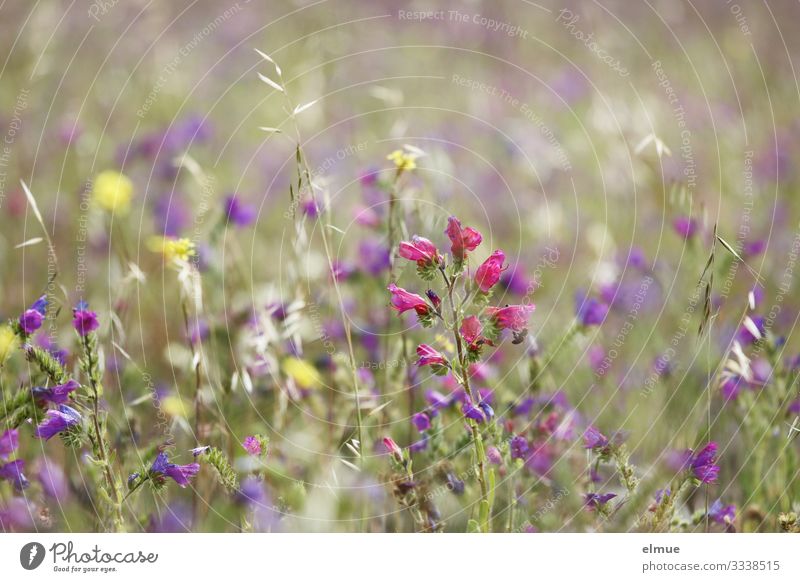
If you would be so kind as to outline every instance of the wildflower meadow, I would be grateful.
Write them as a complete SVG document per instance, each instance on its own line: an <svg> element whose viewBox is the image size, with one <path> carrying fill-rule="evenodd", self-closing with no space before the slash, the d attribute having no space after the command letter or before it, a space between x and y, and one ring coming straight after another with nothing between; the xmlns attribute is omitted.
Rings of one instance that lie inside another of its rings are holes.
<svg viewBox="0 0 800 582"><path fill-rule="evenodd" d="M800 533L800 341L798 337L800 226L800 101L796 2L432 0L118 1L71 2L0 2L0 531L11 533L200 532L339 533Z"/></svg>

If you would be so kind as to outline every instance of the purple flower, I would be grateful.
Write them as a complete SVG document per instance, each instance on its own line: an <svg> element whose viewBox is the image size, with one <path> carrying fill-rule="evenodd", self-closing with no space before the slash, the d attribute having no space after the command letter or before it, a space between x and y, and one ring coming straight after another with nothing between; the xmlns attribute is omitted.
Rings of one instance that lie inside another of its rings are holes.
<svg viewBox="0 0 800 582"><path fill-rule="evenodd" d="M468 400L462 406L462 411L465 417L469 419L473 420L478 423L482 423L486 421L486 416L484 412L481 408L473 406Z"/></svg>
<svg viewBox="0 0 800 582"><path fill-rule="evenodd" d="M73 326L81 337L85 337L85 336L99 328L99 323L97 313L93 311L88 310L88 305L82 300L73 310Z"/></svg>
<svg viewBox="0 0 800 582"><path fill-rule="evenodd" d="M26 335L30 335L39 329L43 323L44 317L40 312L32 309L28 309L19 317L19 323L22 330Z"/></svg>
<svg viewBox="0 0 800 582"><path fill-rule="evenodd" d="M605 507L603 506L618 495L611 493L604 494L590 493L585 494L585 504L588 508L593 509L599 509Z"/></svg>
<svg viewBox="0 0 800 582"><path fill-rule="evenodd" d="M587 327L601 324L605 319L608 314L609 309L608 305L595 298L578 298L576 301L576 311L578 319L583 326Z"/></svg>
<svg viewBox="0 0 800 582"><path fill-rule="evenodd" d="M18 448L19 442L19 437L17 429L7 429L0 437L0 458L4 459Z"/></svg>
<svg viewBox="0 0 800 582"><path fill-rule="evenodd" d="M431 428L431 424L430 417L425 412L421 412L416 414L412 417L412 421L419 432L424 432Z"/></svg>
<svg viewBox="0 0 800 582"><path fill-rule="evenodd" d="M251 455L255 456L259 456L262 452L262 448L261 443L257 437L253 436L247 436L244 440L242 444L246 451Z"/></svg>
<svg viewBox="0 0 800 582"><path fill-rule="evenodd" d="M446 487L450 490L455 494L460 496L464 493L465 489L465 484L463 480L461 480L449 471L446 475Z"/></svg>
<svg viewBox="0 0 800 582"><path fill-rule="evenodd" d="M498 465L502 464L502 456L500 452L497 448L493 446L486 447L486 456L488 460L491 464Z"/></svg>
<svg viewBox="0 0 800 582"><path fill-rule="evenodd" d="M249 204L243 203L237 195L231 194L225 198L224 204L226 216L228 220L237 227L244 228L254 223L257 216L257 211L255 207Z"/></svg>
<svg viewBox="0 0 800 582"><path fill-rule="evenodd" d="M79 383L74 380L69 380L68 382L48 388L40 387L34 387L31 389L34 400L40 406L44 406L49 403L57 405L67 404L69 401L69 394L74 391L79 387Z"/></svg>
<svg viewBox="0 0 800 582"><path fill-rule="evenodd" d="M512 438L510 444L511 459L524 459L527 455L530 449L527 439L523 436L517 435Z"/></svg>
<svg viewBox="0 0 800 582"><path fill-rule="evenodd" d="M67 430L81 422L81 417L79 413L71 407L64 405L60 405L57 410L48 410L45 418L35 431L33 435L37 438L48 440L57 434Z"/></svg>
<svg viewBox="0 0 800 582"><path fill-rule="evenodd" d="M760 316L749 317L752 326L744 325L738 330L736 338L745 346L752 344L766 336L765 318ZM759 335L758 337L753 333L757 331Z"/></svg>
<svg viewBox="0 0 800 582"><path fill-rule="evenodd" d="M15 460L0 466L0 480L5 480L11 483L17 491L21 491L29 486L29 483L23 473L24 465L24 461L20 459Z"/></svg>
<svg viewBox="0 0 800 582"><path fill-rule="evenodd" d="M422 438L420 440L416 441L409 445L409 451L413 453L421 452L427 449L429 444L429 438L427 434L423 434Z"/></svg>
<svg viewBox="0 0 800 582"><path fill-rule="evenodd" d="M69 496L69 482L64 472L61 467L46 458L43 458L37 468L37 478L40 483L45 494L53 499L64 500Z"/></svg>
<svg viewBox="0 0 800 582"><path fill-rule="evenodd" d="M162 452L158 454L150 469L151 476L163 483L165 477L170 477L181 487L186 487L189 483L190 479L196 475L200 469L200 465L195 463L184 465L177 465L169 462L166 454Z"/></svg>
<svg viewBox="0 0 800 582"><path fill-rule="evenodd" d="M609 446L609 439L605 436L596 428L592 426L589 426L584 433L584 445L586 449L590 449L596 452L599 452L605 449Z"/></svg>
<svg viewBox="0 0 800 582"><path fill-rule="evenodd" d="M390 250L381 242L374 239L362 240L359 246L359 264L364 271L369 274L375 276L379 275L390 267Z"/></svg>
<svg viewBox="0 0 800 582"><path fill-rule="evenodd" d="M660 504L665 497L671 496L671 487L667 487L663 489L658 489L655 493L654 497L656 504Z"/></svg>
<svg viewBox="0 0 800 582"><path fill-rule="evenodd" d="M673 228L677 234L687 240L693 238L697 232L698 228L697 220L687 216L679 216L673 220Z"/></svg>
<svg viewBox="0 0 800 582"><path fill-rule="evenodd" d="M40 328L46 315L47 303L46 295L42 295L20 316L19 323L21 330L27 335L32 334Z"/></svg>
<svg viewBox="0 0 800 582"><path fill-rule="evenodd" d="M693 453L689 460L689 466L694 476L702 483L711 484L716 482L720 468L716 464L717 443L712 441L697 453Z"/></svg>
<svg viewBox="0 0 800 582"><path fill-rule="evenodd" d="M736 506L732 504L724 506L718 498L709 509L709 516L715 523L726 525L731 523L735 520Z"/></svg>

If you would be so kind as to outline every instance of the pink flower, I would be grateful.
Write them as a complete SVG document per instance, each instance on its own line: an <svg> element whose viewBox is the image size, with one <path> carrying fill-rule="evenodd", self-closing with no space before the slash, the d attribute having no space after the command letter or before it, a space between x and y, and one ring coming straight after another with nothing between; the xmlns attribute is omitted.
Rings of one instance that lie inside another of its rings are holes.
<svg viewBox="0 0 800 582"><path fill-rule="evenodd" d="M420 316L425 316L429 314L431 310L425 299L418 295L407 291L405 289L397 287L393 282L387 288L390 292L392 296L391 301L392 306L401 314L412 309Z"/></svg>
<svg viewBox="0 0 800 582"><path fill-rule="evenodd" d="M403 258L417 262L420 266L435 264L439 264L440 256L436 247L430 240L420 236L414 235L411 242L405 241L400 242L399 247L399 255Z"/></svg>
<svg viewBox="0 0 800 582"><path fill-rule="evenodd" d="M502 272L508 267L503 266L505 259L505 253L501 250L497 250L478 267L475 276L475 282L483 293L487 293L499 280Z"/></svg>
<svg viewBox="0 0 800 582"><path fill-rule="evenodd" d="M456 217L452 216L448 218L448 224L445 233L451 241L451 254L457 262L463 261L466 255L466 252L475 250L482 241L482 235L475 229L468 227L464 228Z"/></svg>
<svg viewBox="0 0 800 582"><path fill-rule="evenodd" d="M443 355L428 344L422 344L418 346L416 351L419 357L417 364L419 366L424 366L428 365L435 366L442 366L446 365L446 360Z"/></svg>
<svg viewBox="0 0 800 582"><path fill-rule="evenodd" d="M480 335L482 331L482 326L478 318L475 315L464 318L460 331L463 338L468 344L472 344Z"/></svg>
<svg viewBox="0 0 800 582"><path fill-rule="evenodd" d="M478 352L483 344L494 345L491 341L482 335L483 330L481 322L475 315L464 318L460 330L461 335L467 344L467 349L474 352Z"/></svg>
<svg viewBox="0 0 800 582"><path fill-rule="evenodd" d="M509 329L515 332L522 332L527 326L530 315L534 310L534 305L512 305L500 308L496 307L489 307L485 310L487 314L498 329Z"/></svg>
<svg viewBox="0 0 800 582"><path fill-rule="evenodd" d="M389 453L398 461L402 461L403 455L402 450L397 444L391 437L384 437L383 442L384 446Z"/></svg>
<svg viewBox="0 0 800 582"><path fill-rule="evenodd" d="M262 449L261 442L254 436L247 436L244 440L242 444L245 449L249 454L254 456L258 456L262 453Z"/></svg>

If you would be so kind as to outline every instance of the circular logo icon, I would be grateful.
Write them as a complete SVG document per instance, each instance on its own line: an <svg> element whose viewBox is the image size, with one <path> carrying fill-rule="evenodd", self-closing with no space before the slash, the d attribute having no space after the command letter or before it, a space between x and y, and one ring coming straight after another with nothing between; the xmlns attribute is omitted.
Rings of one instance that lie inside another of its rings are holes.
<svg viewBox="0 0 800 582"><path fill-rule="evenodd" d="M20 552L20 562L23 568L27 570L33 570L41 565L45 557L45 549L43 545L37 542L30 542L23 546Z"/></svg>

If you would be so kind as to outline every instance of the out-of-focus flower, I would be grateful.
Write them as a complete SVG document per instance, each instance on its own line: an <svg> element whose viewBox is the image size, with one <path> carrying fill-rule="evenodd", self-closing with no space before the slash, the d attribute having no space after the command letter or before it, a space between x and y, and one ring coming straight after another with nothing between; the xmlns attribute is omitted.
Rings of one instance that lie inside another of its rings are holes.
<svg viewBox="0 0 800 582"><path fill-rule="evenodd" d="M4 363L13 350L19 345L19 339L12 329L7 325L2 325L0 328L0 365Z"/></svg>
<svg viewBox="0 0 800 582"><path fill-rule="evenodd" d="M431 428L431 422L430 418L426 412L421 412L416 414L412 417L412 421L419 432L424 432Z"/></svg>
<svg viewBox="0 0 800 582"><path fill-rule="evenodd" d="M292 378L299 387L307 389L318 388L323 382L322 378L316 368L310 363L302 359L295 357L287 357L282 364L282 370L287 376Z"/></svg>
<svg viewBox="0 0 800 582"><path fill-rule="evenodd" d="M673 228L677 234L687 240L693 238L696 234L698 230L698 225L696 220L687 216L679 216L673 220Z"/></svg>
<svg viewBox="0 0 800 582"><path fill-rule="evenodd" d="M454 216L448 217L448 224L445 233L451 242L451 253L455 261L460 264L465 258L467 252L473 251L479 246L482 241L482 236L480 232L470 227L462 227L461 222Z"/></svg>
<svg viewBox="0 0 800 582"><path fill-rule="evenodd" d="M17 491L21 491L29 486L29 482L23 473L24 467L24 461L20 459L0 465L0 480L5 480L12 484Z"/></svg>
<svg viewBox="0 0 800 582"><path fill-rule="evenodd" d="M70 494L69 482L62 468L52 461L44 457L41 460L36 470L36 476L45 494L50 497L61 501L65 500Z"/></svg>
<svg viewBox="0 0 800 582"><path fill-rule="evenodd" d="M395 150L388 155L386 159L394 163L398 172L408 171L416 169L416 160L419 156L419 153L406 148Z"/></svg>
<svg viewBox="0 0 800 582"><path fill-rule="evenodd" d="M727 505L723 505L720 499L717 499L709 509L708 515L716 523L724 525L732 524L734 522L736 513L736 506L732 504Z"/></svg>
<svg viewBox="0 0 800 582"><path fill-rule="evenodd" d="M170 236L163 236L153 235L148 240L148 248L153 252L159 253L163 255L165 261L170 262L177 260L186 262L197 253L194 242L186 238L178 238Z"/></svg>
<svg viewBox="0 0 800 582"><path fill-rule="evenodd" d="M112 170L108 170L102 172L95 177L92 192L92 199L99 207L110 212L124 214L128 212L133 192L133 184L129 178L123 174Z"/></svg>
<svg viewBox="0 0 800 582"><path fill-rule="evenodd" d="M760 316L746 316L741 327L739 329L737 333L736 338L743 346L750 345L764 338L766 334L766 321L764 317Z"/></svg>
<svg viewBox="0 0 800 582"><path fill-rule="evenodd" d="M48 440L57 434L66 431L72 427L78 425L82 420L80 414L72 408L66 405L61 405L56 409L47 410L45 418L35 430L34 435L37 438Z"/></svg>
<svg viewBox="0 0 800 582"><path fill-rule="evenodd" d="M33 305L23 312L19 319L19 324L22 331L27 335L32 334L40 328L46 316L47 302L46 295L42 295Z"/></svg>
<svg viewBox="0 0 800 582"><path fill-rule="evenodd" d="M167 476L172 479L181 487L186 487L191 479L198 473L200 466L197 462L185 465L179 465L169 462L167 455L161 451L157 456L150 469L151 478L162 483Z"/></svg>
<svg viewBox="0 0 800 582"><path fill-rule="evenodd" d="M375 239L366 239L359 242L359 266L370 275L377 276L389 268L390 264L390 251L382 242Z"/></svg>
<svg viewBox="0 0 800 582"><path fill-rule="evenodd" d="M576 313L579 323L585 327L600 325L605 319L608 314L609 309L608 305L593 297L581 298L576 299Z"/></svg>
<svg viewBox="0 0 800 582"><path fill-rule="evenodd" d="M251 455L256 456L260 456L262 452L262 446L260 440L254 436L250 435L245 438L242 444L246 451Z"/></svg>
<svg viewBox="0 0 800 582"><path fill-rule="evenodd" d="M534 305L511 305L503 307L487 307L485 311L493 325L500 330L505 329L509 329L515 332L520 332L527 327L530 315L535 309Z"/></svg>
<svg viewBox="0 0 800 582"><path fill-rule="evenodd" d="M31 389L34 400L40 406L44 406L49 403L57 405L67 404L69 401L69 394L78 389L79 383L74 380L70 380L64 384L53 386L48 388L36 386Z"/></svg>
<svg viewBox="0 0 800 582"><path fill-rule="evenodd" d="M73 326L81 337L83 337L99 328L99 322L97 313L88 309L88 304L82 301L73 309Z"/></svg>
<svg viewBox="0 0 800 582"><path fill-rule="evenodd" d="M712 441L696 453L693 453L689 460L689 466L695 478L702 483L711 484L716 482L720 468L716 463L717 443Z"/></svg>
<svg viewBox="0 0 800 582"><path fill-rule="evenodd" d="M585 494L585 504L588 508L593 509L602 509L609 501L618 495L611 493L604 494L590 493Z"/></svg>
<svg viewBox="0 0 800 582"><path fill-rule="evenodd" d="M226 216L229 222L238 227L243 228L249 226L255 222L257 214L257 210L254 206L241 201L240 197L234 193L225 198L224 207Z"/></svg>
<svg viewBox="0 0 800 582"><path fill-rule="evenodd" d="M0 458L5 459L19 447L19 434L17 429L9 429L0 435Z"/></svg>
<svg viewBox="0 0 800 582"><path fill-rule="evenodd" d="M390 437L384 437L382 442L387 452L398 462L402 462L403 458L403 454L402 450L396 442Z"/></svg>
<svg viewBox="0 0 800 582"><path fill-rule="evenodd" d="M413 309L419 316L425 316L429 315L431 311L430 307L423 297L409 292L402 288L397 287L393 282L387 288L391 294L391 303L393 308L397 310L400 314Z"/></svg>
<svg viewBox="0 0 800 582"><path fill-rule="evenodd" d="M502 464L502 456L499 450L494 446L490 446L486 448L486 456L488 460L491 464L498 465Z"/></svg>
<svg viewBox="0 0 800 582"><path fill-rule="evenodd" d="M500 279L502 273L508 266L504 266L505 258L505 253L501 250L496 250L480 265L476 271L474 280L481 292L488 293L491 289Z"/></svg>
<svg viewBox="0 0 800 582"><path fill-rule="evenodd" d="M525 459L531 449L526 438L520 435L515 435L510 442L510 453L512 459Z"/></svg>
<svg viewBox="0 0 800 582"><path fill-rule="evenodd" d="M308 217L313 219L318 217L321 212L321 208L313 197L309 197L301 202L301 208L304 214Z"/></svg>
<svg viewBox="0 0 800 582"><path fill-rule="evenodd" d="M601 452L609 446L609 439L604 435L594 426L589 426L586 430L583 437L584 441L584 445L586 449L589 449L595 452Z"/></svg>

